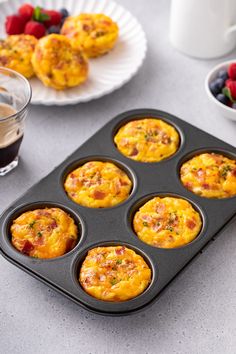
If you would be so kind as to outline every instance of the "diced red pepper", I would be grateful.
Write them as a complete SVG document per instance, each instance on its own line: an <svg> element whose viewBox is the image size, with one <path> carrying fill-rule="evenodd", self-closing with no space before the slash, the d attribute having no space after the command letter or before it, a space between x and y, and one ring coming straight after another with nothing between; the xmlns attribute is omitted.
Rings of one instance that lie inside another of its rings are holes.
<svg viewBox="0 0 236 354"><path fill-rule="evenodd" d="M187 189L191 190L193 186L192 182L185 182L184 185Z"/></svg>
<svg viewBox="0 0 236 354"><path fill-rule="evenodd" d="M104 199L106 195L106 193L103 193L105 192L95 190L93 194L94 198L100 200Z"/></svg>
<svg viewBox="0 0 236 354"><path fill-rule="evenodd" d="M120 185L123 186L125 186L129 184L127 181L120 179L119 182L120 180Z"/></svg>
<svg viewBox="0 0 236 354"><path fill-rule="evenodd" d="M22 249L22 253L27 254L25 255L29 255L30 251L32 251L34 249L34 245L28 240L25 240L25 241L24 245Z"/></svg>
<svg viewBox="0 0 236 354"><path fill-rule="evenodd" d="M56 221L54 220L51 224L50 226L52 230L53 229L54 229L58 226Z"/></svg>
<svg viewBox="0 0 236 354"><path fill-rule="evenodd" d="M196 224L196 222L192 219L187 219L186 224L189 229L193 230L195 228Z"/></svg>
<svg viewBox="0 0 236 354"><path fill-rule="evenodd" d="M234 168L231 172L231 173L235 178L236 176L236 168Z"/></svg>
<svg viewBox="0 0 236 354"><path fill-rule="evenodd" d="M120 248L115 250L116 254L119 255L123 255L125 251L125 247L123 246Z"/></svg>
<svg viewBox="0 0 236 354"><path fill-rule="evenodd" d="M136 156L139 152L137 148L135 147L134 147L131 152L130 155L131 156Z"/></svg>

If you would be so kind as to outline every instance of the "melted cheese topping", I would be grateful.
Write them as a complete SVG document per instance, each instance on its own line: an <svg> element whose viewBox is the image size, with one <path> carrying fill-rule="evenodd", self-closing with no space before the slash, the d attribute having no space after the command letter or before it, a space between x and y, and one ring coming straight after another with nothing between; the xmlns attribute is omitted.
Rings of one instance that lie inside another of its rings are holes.
<svg viewBox="0 0 236 354"><path fill-rule="evenodd" d="M89 251L84 261L80 270L79 281L84 290L90 295L100 300L117 302L131 299L141 294L151 282L151 271L147 264L142 257L129 248L122 246L118 246L114 247L98 247Z"/></svg>
<svg viewBox="0 0 236 354"><path fill-rule="evenodd" d="M64 36L56 34L52 34L42 38L39 40L32 57L32 63L37 77L43 82L45 86L52 87L58 90L63 90L63 89L76 86L82 83L87 79L88 73L88 63L82 52L79 48L73 48L69 39Z"/></svg>
<svg viewBox="0 0 236 354"><path fill-rule="evenodd" d="M118 204L128 198L132 187L132 183L127 174L111 162L91 161L72 171L67 177L64 186L66 191L71 199L77 203L86 207L99 208L110 207Z"/></svg>
<svg viewBox="0 0 236 354"><path fill-rule="evenodd" d="M180 171L180 178L184 186L188 189L194 193L207 198L224 198L231 197L236 195L236 161L228 158L222 155L213 153L204 153L194 157L188 161L183 164Z"/></svg>
<svg viewBox="0 0 236 354"><path fill-rule="evenodd" d="M129 122L120 128L114 139L116 145L118 149L122 154L131 159L143 162L158 162L172 155L177 151L179 144L179 135L174 127L159 119L149 118L144 118L146 119L134 120Z"/></svg>
<svg viewBox="0 0 236 354"><path fill-rule="evenodd" d="M11 229L11 233L12 237L11 241L13 245L17 250L26 255L37 258L53 258L61 256L73 249L76 244L78 237L78 231L73 219L65 212L58 208L47 208L43 209L37 209L30 211L24 213L14 220Z"/></svg>
<svg viewBox="0 0 236 354"><path fill-rule="evenodd" d="M79 16L75 16L69 17L65 21L61 30L61 34L66 36L72 40L74 47L81 47L82 49L88 57L96 57L104 54L111 50L114 46L117 40L119 30L117 24L113 22L111 18L103 14L80 14Z"/></svg>
<svg viewBox="0 0 236 354"><path fill-rule="evenodd" d="M185 245L195 239L201 230L202 222L199 213L193 208L189 202L180 198L168 197L161 198L159 197L155 197L143 205L135 215L133 221L133 227L138 237L144 242L153 246L161 248L173 248Z"/></svg>
<svg viewBox="0 0 236 354"><path fill-rule="evenodd" d="M33 66L32 65L31 60L35 47L37 43L37 40L34 36L21 34L22 35L12 35L8 37L4 40L0 40L0 66L2 66L16 71L28 78L32 77L34 74Z"/></svg>

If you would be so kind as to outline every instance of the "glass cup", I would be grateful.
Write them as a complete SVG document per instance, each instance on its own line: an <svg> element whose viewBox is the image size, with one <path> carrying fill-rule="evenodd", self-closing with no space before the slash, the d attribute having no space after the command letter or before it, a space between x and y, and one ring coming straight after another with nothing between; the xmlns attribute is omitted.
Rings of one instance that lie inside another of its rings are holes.
<svg viewBox="0 0 236 354"><path fill-rule="evenodd" d="M0 176L3 176L9 172L18 165L18 153L23 138L24 130L24 122L27 115L29 105L31 98L31 87L27 79L26 79L20 74L12 70L0 67Z"/></svg>

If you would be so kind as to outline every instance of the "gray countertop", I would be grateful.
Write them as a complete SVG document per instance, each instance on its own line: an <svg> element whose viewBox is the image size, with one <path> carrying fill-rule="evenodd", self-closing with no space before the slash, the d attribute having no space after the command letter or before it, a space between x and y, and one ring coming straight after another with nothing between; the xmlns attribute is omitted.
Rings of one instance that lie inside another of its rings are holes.
<svg viewBox="0 0 236 354"><path fill-rule="evenodd" d="M220 353L235 353L236 343L236 256L236 223L229 226L216 241L171 284L163 296L150 308L143 312L129 317L117 318L99 316L88 312L47 287L23 272L0 257L0 353L85 353L100 354L121 353L157 353L161 354L176 353ZM26 132L20 153L21 157L19 167L7 176L0 179L0 212L36 182L45 176L67 156L114 116L125 110L141 107L157 108L168 111L235 146L236 124L221 117L213 109L204 92L204 79L209 69L222 60L206 61L192 59L184 56L173 49L168 42L168 28L169 0L120 0L119 2L132 12L141 22L148 38L148 54L143 66L137 75L126 85L112 94L86 104L64 107L31 106L26 126ZM225 59L236 57L235 51Z"/></svg>

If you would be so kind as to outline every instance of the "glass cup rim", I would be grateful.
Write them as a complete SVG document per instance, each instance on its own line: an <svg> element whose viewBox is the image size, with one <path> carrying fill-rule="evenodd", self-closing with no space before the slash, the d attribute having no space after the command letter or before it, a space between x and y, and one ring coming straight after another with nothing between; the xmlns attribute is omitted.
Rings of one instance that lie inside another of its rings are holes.
<svg viewBox="0 0 236 354"><path fill-rule="evenodd" d="M32 93L32 89L30 84L28 80L21 74L11 69L3 67L0 66L0 73L5 71L6 72L13 74L17 77L21 79L26 85L28 93L28 98L22 108L15 113L11 115L4 118L0 118L0 122L1 122L12 119L22 113L26 108L30 102L31 101Z"/></svg>

